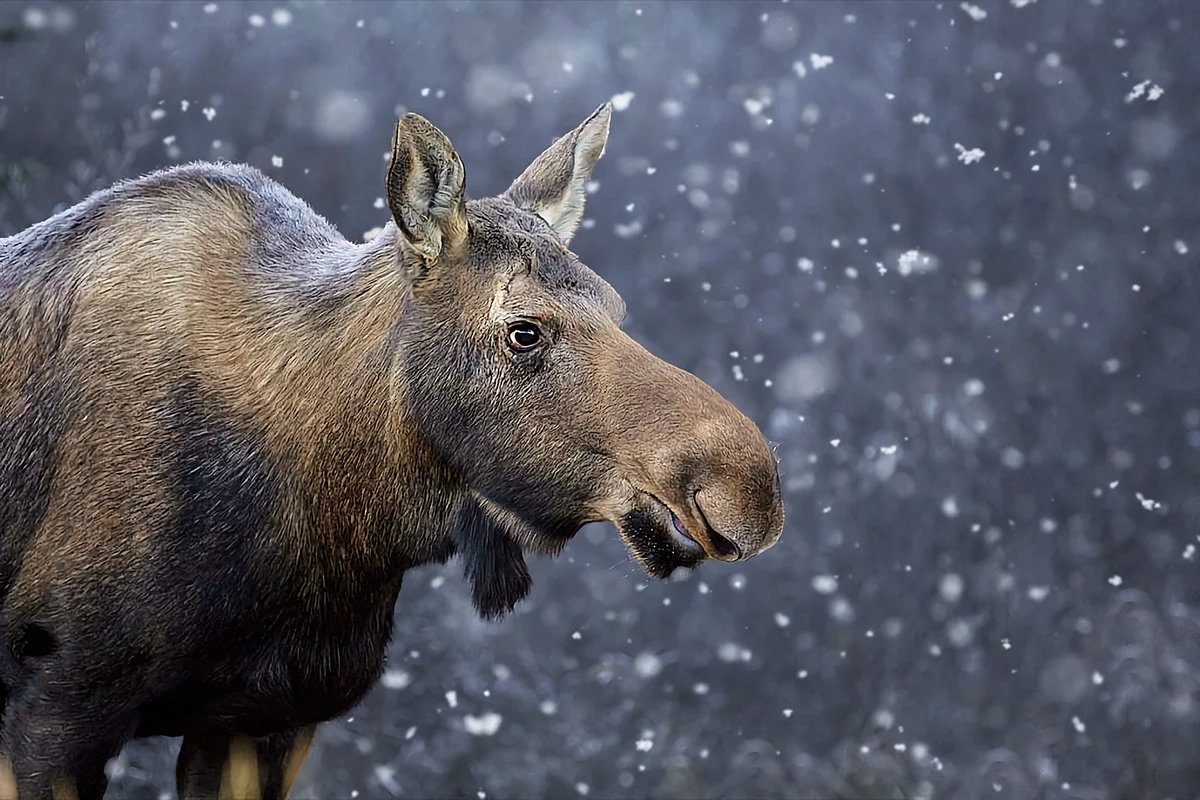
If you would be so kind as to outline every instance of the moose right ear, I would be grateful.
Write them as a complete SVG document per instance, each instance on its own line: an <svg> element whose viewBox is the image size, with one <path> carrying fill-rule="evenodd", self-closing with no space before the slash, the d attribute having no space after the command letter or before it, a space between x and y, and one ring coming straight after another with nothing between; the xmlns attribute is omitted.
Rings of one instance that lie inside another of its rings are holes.
<svg viewBox="0 0 1200 800"><path fill-rule="evenodd" d="M569 244L582 218L586 196L585 186L597 162L603 153L609 132L612 109L611 103L605 103L574 130L561 137L531 163L506 191L505 196L518 206L534 212L548 222L564 243Z"/></svg>
<svg viewBox="0 0 1200 800"><path fill-rule="evenodd" d="M461 160L445 134L419 115L410 112L398 120L393 137L391 158L386 181L386 198L393 217L408 247L428 262L435 260L445 252L459 248L467 239L468 228L465 207L465 170Z"/></svg>

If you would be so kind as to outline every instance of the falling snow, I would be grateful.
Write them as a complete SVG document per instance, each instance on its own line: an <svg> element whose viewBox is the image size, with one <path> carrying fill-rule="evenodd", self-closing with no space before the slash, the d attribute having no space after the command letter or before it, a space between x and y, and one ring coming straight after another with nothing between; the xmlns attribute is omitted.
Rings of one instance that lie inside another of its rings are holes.
<svg viewBox="0 0 1200 800"><path fill-rule="evenodd" d="M985 155L984 150L977 148L967 149L961 144L955 143L954 147L958 152L958 160L965 164L971 164L982 160Z"/></svg>
<svg viewBox="0 0 1200 800"><path fill-rule="evenodd" d="M468 196L500 192L534 156L607 98L616 113L571 248L624 298L628 336L714 387L760 428L776 459L787 518L778 544L743 564L709 560L664 582L646 578L611 523L585 526L554 559L527 556L535 587L503 621L479 620L460 558L406 574L379 683L353 711L320 727L298 797L959 797L1191 797L1200 729L1197 598L1200 424L1198 354L1193 119L1186 76L1200 73L1190 4L1107 0L825 4L788 1L745 12L685 3L438 6L362 4L349 16L328 4L203 2L133 19L116 4L33 3L12 13L0 50L29 80L0 81L0 236L7 236L124 178L205 158L250 163L304 199L354 242L384 240L392 216L382 192L393 124L412 110L446 131L466 166ZM175 743L133 742L109 766L112 797L169 796ZM561 428L576 410L615 406L546 398L538 376L506 401L514 436L528 416ZM703 490L696 498L715 529L748 536L756 516L721 511L738 497ZM667 420L672 397L639 384L624 399ZM339 262L291 287L306 297L326 278L350 279ZM548 352L589 381L573 339ZM302 313L279 336L312 327ZM1130 730L1144 758L1128 758Z"/></svg>

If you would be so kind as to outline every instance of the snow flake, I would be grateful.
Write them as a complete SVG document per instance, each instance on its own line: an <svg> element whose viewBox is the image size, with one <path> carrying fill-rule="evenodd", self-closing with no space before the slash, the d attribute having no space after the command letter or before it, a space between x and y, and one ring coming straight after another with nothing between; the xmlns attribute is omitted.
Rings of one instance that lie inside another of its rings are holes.
<svg viewBox="0 0 1200 800"><path fill-rule="evenodd" d="M1154 500L1146 497L1140 492L1136 492L1135 495L1142 506L1145 510L1156 510L1162 507L1160 502Z"/></svg>
<svg viewBox="0 0 1200 800"><path fill-rule="evenodd" d="M621 111L628 109L636 94L631 91L626 91L613 96L611 100L614 110Z"/></svg>
<svg viewBox="0 0 1200 800"><path fill-rule="evenodd" d="M915 273L922 273L934 271L938 268L939 262L938 258L932 254L916 249L910 249L899 256L897 260L897 269L903 277Z"/></svg>
<svg viewBox="0 0 1200 800"><path fill-rule="evenodd" d="M834 60L832 56L825 56L814 53L810 54L810 63L813 69L818 70L822 69L833 63Z"/></svg>
<svg viewBox="0 0 1200 800"><path fill-rule="evenodd" d="M502 722L502 716L494 712L487 712L477 717L470 715L465 715L463 719L465 729L469 734L477 736L490 736L495 734L498 730Z"/></svg>
<svg viewBox="0 0 1200 800"><path fill-rule="evenodd" d="M961 144L955 142L954 146L959 153L958 160L965 164L970 164L980 161L985 155L985 151L979 148L975 148L968 150Z"/></svg>
<svg viewBox="0 0 1200 800"><path fill-rule="evenodd" d="M987 17L987 13L984 9L967 2L961 2L960 7L972 20L977 22L983 20Z"/></svg>
<svg viewBox="0 0 1200 800"><path fill-rule="evenodd" d="M912 118L912 122L916 124L923 124L927 125L931 122L931 118L927 115L923 113L919 113Z"/></svg>
<svg viewBox="0 0 1200 800"><path fill-rule="evenodd" d="M939 586L939 593L943 600L952 604L958 602L962 595L964 588L964 581L957 573L948 573L942 577Z"/></svg>
<svg viewBox="0 0 1200 800"><path fill-rule="evenodd" d="M381 677L380 682L385 688L398 690L403 689L410 685L412 680L411 676L407 671L400 669L387 669Z"/></svg>
<svg viewBox="0 0 1200 800"><path fill-rule="evenodd" d="M813 577L811 583L814 590L820 594L829 595L838 589L838 581L835 575L818 575Z"/></svg>
<svg viewBox="0 0 1200 800"><path fill-rule="evenodd" d="M653 746L653 741L649 739L639 739L635 744L638 751L641 752L648 752Z"/></svg>
<svg viewBox="0 0 1200 800"><path fill-rule="evenodd" d="M957 499L953 496L949 496L943 499L941 506L942 513L949 518L954 518L958 516L960 512L957 502Z"/></svg>
<svg viewBox="0 0 1200 800"><path fill-rule="evenodd" d="M1125 103L1131 103L1145 95L1147 101L1156 101L1164 94L1164 90L1159 86L1150 80L1144 80L1134 86L1130 92L1124 98Z"/></svg>
<svg viewBox="0 0 1200 800"><path fill-rule="evenodd" d="M662 659L650 652L642 652L634 659L634 668L639 677L646 678L651 678L657 675L661 672L663 665Z"/></svg>

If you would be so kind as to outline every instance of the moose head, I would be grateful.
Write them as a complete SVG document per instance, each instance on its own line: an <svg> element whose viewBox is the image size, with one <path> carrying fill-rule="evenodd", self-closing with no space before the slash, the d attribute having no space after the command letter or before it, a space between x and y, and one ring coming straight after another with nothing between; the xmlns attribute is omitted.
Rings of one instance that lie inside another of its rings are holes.
<svg viewBox="0 0 1200 800"><path fill-rule="evenodd" d="M661 578L710 558L729 562L747 559L776 543L785 519L775 457L755 424L698 378L655 357L621 330L626 307L617 292L568 249L584 211L587 183L606 146L612 109L607 103L547 149L498 198L466 199L464 166L447 137L419 115L407 114L397 123L387 184L387 198L413 294L402 324L402 375L396 376L404 414L434 452L460 476L465 489L454 536L473 584L476 607L487 617L507 611L530 588L521 550L554 555L586 522L613 521L633 557L650 576Z"/></svg>

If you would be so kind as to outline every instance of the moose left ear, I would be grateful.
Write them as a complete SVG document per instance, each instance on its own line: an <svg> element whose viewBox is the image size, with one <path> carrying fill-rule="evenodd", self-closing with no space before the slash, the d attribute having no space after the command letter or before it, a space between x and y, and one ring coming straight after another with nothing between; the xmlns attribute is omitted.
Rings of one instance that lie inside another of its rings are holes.
<svg viewBox="0 0 1200 800"><path fill-rule="evenodd" d="M569 243L582 218L585 201L585 184L602 154L608 137L612 108L611 103L605 103L577 128L560 138L531 163L503 195L520 207L535 212L550 224L564 243Z"/></svg>
<svg viewBox="0 0 1200 800"><path fill-rule="evenodd" d="M386 180L387 203L407 246L428 262L434 261L447 250L455 249L467 239L468 226L465 208L465 171L461 160L445 134L419 115L409 112L398 120L392 142L392 153Z"/></svg>

